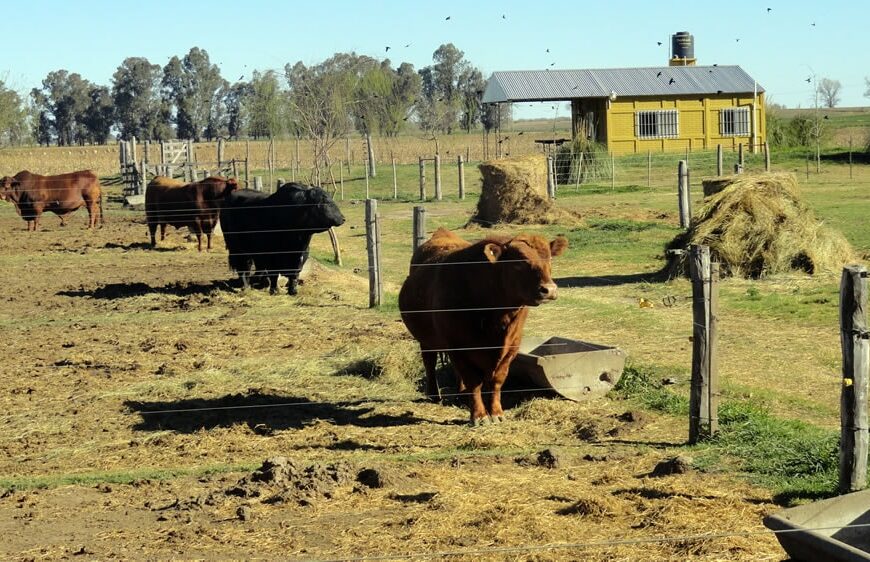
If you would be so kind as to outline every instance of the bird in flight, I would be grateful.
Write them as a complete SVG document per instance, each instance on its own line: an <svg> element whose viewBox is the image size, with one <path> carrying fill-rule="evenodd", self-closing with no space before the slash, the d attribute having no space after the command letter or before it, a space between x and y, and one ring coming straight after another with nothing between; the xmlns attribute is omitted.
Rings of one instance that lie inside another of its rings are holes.
<svg viewBox="0 0 870 562"><path fill-rule="evenodd" d="M808 83L810 83L812 79L813 78L809 77L805 80Z"/></svg>
<svg viewBox="0 0 870 562"><path fill-rule="evenodd" d="M658 46L661 46L662 44L661 40L660 42L659 40L657 43Z"/></svg>
<svg viewBox="0 0 870 562"><path fill-rule="evenodd" d="M739 42L741 40L738 38L737 37L736 42Z"/></svg>
<svg viewBox="0 0 870 562"><path fill-rule="evenodd" d="M385 48L385 52L388 52L390 50L390 46L386 46Z"/></svg>
<svg viewBox="0 0 870 562"><path fill-rule="evenodd" d="M523 135L524 133L524 131L520 131L518 134L518 136Z"/></svg>
<svg viewBox="0 0 870 562"><path fill-rule="evenodd" d="M772 8L768 7L767 10L768 13L772 11Z"/></svg>
<svg viewBox="0 0 870 562"><path fill-rule="evenodd" d="M657 74L657 77L659 77L663 74L662 73L660 70Z"/></svg>
<svg viewBox="0 0 870 562"><path fill-rule="evenodd" d="M238 79L238 81L240 81L244 79L244 75L241 75Z"/></svg>
<svg viewBox="0 0 870 562"><path fill-rule="evenodd" d="M549 47L548 49L547 47L546 52L549 53L550 51Z"/></svg>
<svg viewBox="0 0 870 562"><path fill-rule="evenodd" d="M409 43L404 46L406 48L407 48L411 46L411 43Z"/></svg>
<svg viewBox="0 0 870 562"><path fill-rule="evenodd" d="M445 19L445 21L450 20L451 18L451 16L447 16Z"/></svg>
<svg viewBox="0 0 870 562"><path fill-rule="evenodd" d="M674 78L670 78L669 83L669 84L673 84L675 83L675 79Z"/></svg>
<svg viewBox="0 0 870 562"><path fill-rule="evenodd" d="M506 19L506 17L503 13L502 18L502 19Z"/></svg>

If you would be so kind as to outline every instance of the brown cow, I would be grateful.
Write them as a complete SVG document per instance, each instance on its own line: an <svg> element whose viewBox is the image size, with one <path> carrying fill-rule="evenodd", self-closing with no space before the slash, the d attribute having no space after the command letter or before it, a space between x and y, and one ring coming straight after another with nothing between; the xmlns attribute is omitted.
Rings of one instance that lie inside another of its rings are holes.
<svg viewBox="0 0 870 562"><path fill-rule="evenodd" d="M202 234L205 233L207 238L207 249L211 249L212 232L219 219L220 207L225 193L239 188L236 180L219 177L211 177L189 184L164 176L157 176L149 182L145 195L146 216L152 247L156 246L156 231L159 224L161 232L161 240L165 240L167 224L177 228L186 227L196 235L198 251L202 250Z"/></svg>
<svg viewBox="0 0 870 562"><path fill-rule="evenodd" d="M569 243L565 237L557 236L552 242L536 235L492 236L475 243L468 242L440 227L432 237L415 251L411 261L411 270L399 293L399 307L403 321L420 345L426 373L426 394L435 399L439 393L435 376L436 357L439 352L447 352L459 380L461 392L470 392L471 423L476 425L485 421L488 415L494 421L502 421L503 411L500 400L500 390L507 376L509 366L517 353L528 308L556 298L556 286L551 276L551 256L561 255ZM491 394L486 408L482 397L482 389Z"/></svg>
<svg viewBox="0 0 870 562"><path fill-rule="evenodd" d="M102 194L98 178L92 171L86 170L51 176L38 175L25 170L18 173L14 176L0 178L0 199L9 201L14 204L19 215L27 221L28 232L38 230L41 213L51 211L60 216L61 226L65 226L67 216L82 206L86 207L89 215L88 228L96 227L97 218L103 225Z"/></svg>

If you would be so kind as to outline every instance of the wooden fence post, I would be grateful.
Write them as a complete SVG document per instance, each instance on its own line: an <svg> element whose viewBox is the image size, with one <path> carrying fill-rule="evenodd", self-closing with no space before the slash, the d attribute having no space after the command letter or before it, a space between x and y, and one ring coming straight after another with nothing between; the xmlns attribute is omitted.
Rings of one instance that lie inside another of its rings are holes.
<svg viewBox="0 0 870 562"><path fill-rule="evenodd" d="M217 155L218 167L220 167L224 161L225 157L225 142L223 138L219 138L217 145Z"/></svg>
<svg viewBox="0 0 870 562"><path fill-rule="evenodd" d="M766 172L770 172L770 155L769 144L765 142L763 146L764 146L765 169Z"/></svg>
<svg viewBox="0 0 870 562"><path fill-rule="evenodd" d="M413 233L412 248L414 251L426 240L425 214L426 212L424 206L415 206L413 209Z"/></svg>
<svg viewBox="0 0 870 562"><path fill-rule="evenodd" d="M554 164L553 159L549 154L546 160L546 164L547 168L546 171L547 177L546 184L547 194L549 199L555 199L555 188L553 178L553 172Z"/></svg>
<svg viewBox="0 0 870 562"><path fill-rule="evenodd" d="M435 199L441 202L442 198L441 165L440 154L436 153L434 157L435 179Z"/></svg>
<svg viewBox="0 0 870 562"><path fill-rule="evenodd" d="M339 174L340 196L340 200L344 201L344 178L343 180L344 170L341 161L339 161Z"/></svg>
<svg viewBox="0 0 870 562"><path fill-rule="evenodd" d="M365 167L365 197L368 201L369 197L369 192L370 188L369 179L370 170L369 165L369 159L365 157L364 161Z"/></svg>
<svg viewBox="0 0 870 562"><path fill-rule="evenodd" d="M339 266L342 266L341 252L339 243L336 232L334 227L330 227L328 231L333 248L334 252L334 263Z"/></svg>
<svg viewBox="0 0 870 562"><path fill-rule="evenodd" d="M745 165L744 152L743 143L739 143L738 146L738 162L742 169Z"/></svg>
<svg viewBox="0 0 870 562"><path fill-rule="evenodd" d="M365 211L366 233L366 242L369 270L369 307L371 308L380 306L382 301L382 288L380 276L380 245L379 218L377 210L377 199L367 199Z"/></svg>
<svg viewBox="0 0 870 562"><path fill-rule="evenodd" d="M141 165L140 184L139 189L134 193L137 195L144 195L147 187L147 180L146 161L147 160L143 159Z"/></svg>
<svg viewBox="0 0 870 562"><path fill-rule="evenodd" d="M721 144L717 144L717 176L721 177L723 174L723 152Z"/></svg>
<svg viewBox="0 0 870 562"><path fill-rule="evenodd" d="M868 445L868 368L870 364L870 343L867 328L867 270L865 266L853 265L843 268L840 290L840 314L843 373L841 392L841 421L839 487L840 494L861 490L866 486Z"/></svg>
<svg viewBox="0 0 870 562"><path fill-rule="evenodd" d="M465 200L465 176L463 155L459 154L457 158L458 172L458 182L459 196L460 200Z"/></svg>
<svg viewBox="0 0 870 562"><path fill-rule="evenodd" d="M249 139L246 139L245 144L245 156L246 154L245 163L245 169L244 167L245 175L245 188L250 188L249 161L250 163L250 152Z"/></svg>
<svg viewBox="0 0 870 562"><path fill-rule="evenodd" d="M425 161L423 157L419 157L419 183L420 201L426 201L425 176Z"/></svg>
<svg viewBox="0 0 870 562"><path fill-rule="evenodd" d="M394 158L391 153L391 160L393 180L393 198L396 199L398 198L397 177L396 162L395 157Z"/></svg>
<svg viewBox="0 0 870 562"><path fill-rule="evenodd" d="M651 150L648 150L648 157L647 161L648 167L647 165L648 171L648 188L651 187L651 170L652 166L651 157ZM582 161L582 154L581 156L581 163ZM578 174L579 176L579 172L578 170ZM579 179L578 182L579 184Z"/></svg>
<svg viewBox="0 0 870 562"><path fill-rule="evenodd" d="M715 353L712 349L711 330L715 333L711 308L712 278L709 246L690 245L690 269L692 281L693 323L693 348L689 411L689 444L695 444L702 438L712 436L711 429L716 426L717 414L715 410L718 398L718 387L713 387L713 364L712 359Z"/></svg>
<svg viewBox="0 0 870 562"><path fill-rule="evenodd" d="M145 139L144 144L144 161L146 164L150 163L150 141Z"/></svg>
<svg viewBox="0 0 870 562"><path fill-rule="evenodd" d="M255 176L254 179L254 190L260 192L263 190L263 178L260 176Z"/></svg>
<svg viewBox="0 0 870 562"><path fill-rule="evenodd" d="M678 161L678 204L680 224L680 228L689 228L691 221L691 213L689 192L688 171L688 166L685 160Z"/></svg>

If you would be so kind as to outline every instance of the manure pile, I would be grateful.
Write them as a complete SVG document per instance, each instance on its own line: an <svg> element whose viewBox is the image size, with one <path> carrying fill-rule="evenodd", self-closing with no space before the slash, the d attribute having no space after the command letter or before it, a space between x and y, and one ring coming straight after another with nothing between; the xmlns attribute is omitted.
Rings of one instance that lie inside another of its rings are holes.
<svg viewBox="0 0 870 562"><path fill-rule="evenodd" d="M667 249L686 249L691 243L710 246L712 260L720 262L722 276L726 275L754 278L794 271L801 271L811 274L837 271L854 257L853 249L843 235L820 222L801 199L796 179L791 173L765 173L761 174L744 174L714 180L719 191L706 198L703 206L693 215L690 229L679 235L667 245ZM672 275L688 273L686 256L669 257L669 268Z"/></svg>
<svg viewBox="0 0 870 562"><path fill-rule="evenodd" d="M527 156L485 161L478 166L482 174L482 189L476 212L471 221L487 226L498 223L529 224L572 224L577 222L577 217L570 213L554 206L547 196L546 185L547 162L544 155Z"/></svg>

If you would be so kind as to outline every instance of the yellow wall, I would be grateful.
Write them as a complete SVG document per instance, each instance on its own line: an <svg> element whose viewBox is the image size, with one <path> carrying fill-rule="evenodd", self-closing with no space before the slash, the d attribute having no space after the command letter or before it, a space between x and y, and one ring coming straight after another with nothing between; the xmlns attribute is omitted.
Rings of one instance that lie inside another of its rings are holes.
<svg viewBox="0 0 870 562"><path fill-rule="evenodd" d="M622 98L612 101L606 113L606 127L608 148L615 154L652 151L676 151L714 149L718 143L725 149L736 148L741 142L748 150L752 142L752 121L749 136L721 136L719 130L719 110L724 108L752 106L753 94L749 93L738 96L725 95L675 96L660 98ZM669 109L679 110L679 137L670 139L639 139L634 134L635 111ZM766 138L764 111L764 94L760 92L756 104L756 146L760 149Z"/></svg>

